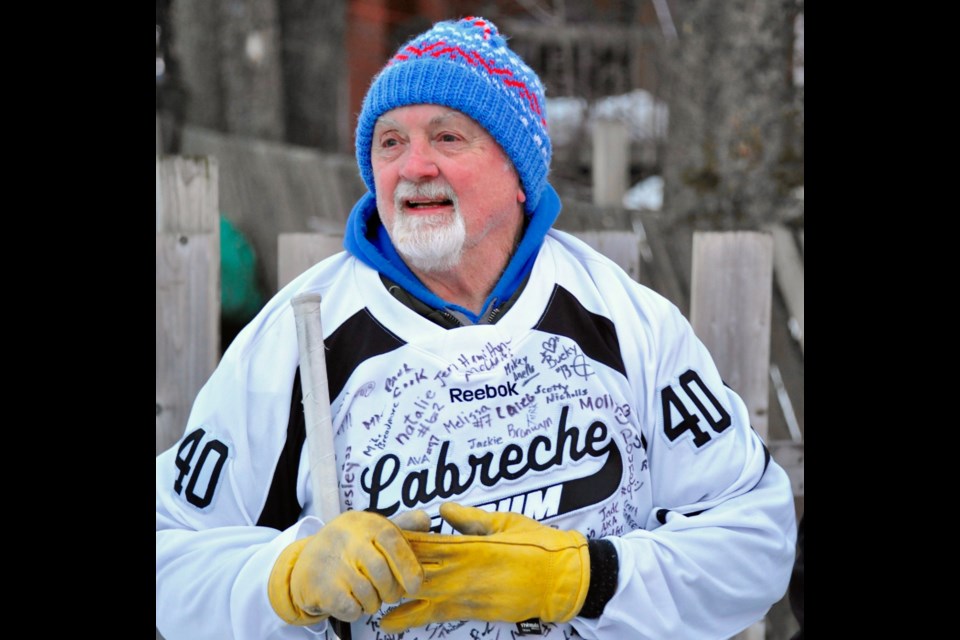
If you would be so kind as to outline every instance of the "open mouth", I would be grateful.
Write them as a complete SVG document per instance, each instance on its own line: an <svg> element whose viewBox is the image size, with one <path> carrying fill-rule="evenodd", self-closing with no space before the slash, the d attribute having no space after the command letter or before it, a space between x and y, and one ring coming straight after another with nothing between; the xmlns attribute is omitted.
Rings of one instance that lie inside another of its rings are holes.
<svg viewBox="0 0 960 640"><path fill-rule="evenodd" d="M452 201L448 199L440 199L438 200L404 200L403 203L404 207L411 210L423 209L452 206Z"/></svg>

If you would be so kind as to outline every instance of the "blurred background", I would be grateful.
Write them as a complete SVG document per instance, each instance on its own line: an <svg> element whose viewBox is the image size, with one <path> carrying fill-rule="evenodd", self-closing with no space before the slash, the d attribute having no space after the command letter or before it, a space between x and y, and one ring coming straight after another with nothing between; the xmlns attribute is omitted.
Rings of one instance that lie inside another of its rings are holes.
<svg viewBox="0 0 960 640"><path fill-rule="evenodd" d="M798 516L803 513L803 442L804 0L595 0L591 3L560 0L156 0L156 110L158 155L214 156L218 162L221 261L220 352L279 287L277 234L297 232L340 234L351 207L364 192L353 155L353 133L361 102L372 78L401 44L439 20L475 15L490 19L545 83L547 121L554 147L550 178L564 204L557 226L567 230L623 230L640 239L638 279L669 298L688 314L693 230L761 230L773 233L776 257L771 330L769 442L778 462L790 456ZM766 639L785 640L798 629L785 598L767 616Z"/></svg>
<svg viewBox="0 0 960 640"><path fill-rule="evenodd" d="M276 291L275 248L270 248L278 231L337 231L363 188L353 164L353 132L362 99L372 77L400 45L438 20L478 14L495 22L511 45L540 75L546 87L548 123L555 150L550 178L566 205L558 226L625 226L630 214L599 212L580 203L621 206L627 211L654 210L716 228L751 228L782 221L798 231L803 226L803 0L597 0L588 3L563 0L186 0L157 0L156 52L157 153L176 154L216 154L221 162L221 203L225 215L257 248L259 285L266 295ZM597 124L619 122L629 144L622 198L604 201L595 193L591 170ZM249 164L253 153L280 153L279 145L323 165L328 182L312 192L297 179L307 174L266 177ZM256 203L255 189L273 202ZM235 184L234 176L244 174L246 184Z"/></svg>

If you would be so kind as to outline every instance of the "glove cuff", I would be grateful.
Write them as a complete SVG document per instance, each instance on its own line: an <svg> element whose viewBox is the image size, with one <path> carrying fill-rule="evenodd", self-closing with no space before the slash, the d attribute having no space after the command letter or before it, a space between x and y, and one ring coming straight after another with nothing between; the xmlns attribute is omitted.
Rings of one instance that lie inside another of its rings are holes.
<svg viewBox="0 0 960 640"><path fill-rule="evenodd" d="M306 613L293 603L290 591L290 584L291 574L303 548L309 542L309 538L303 538L292 543L285 548L278 557L274 565L268 580L268 595L271 606L280 618L289 624L303 626L315 624L322 621L328 617L327 615L314 616Z"/></svg>
<svg viewBox="0 0 960 640"><path fill-rule="evenodd" d="M567 622L574 618L582 608L588 593L591 577L591 566L587 540L580 532L570 531L565 533L574 543L563 552L562 561L557 563L554 569L559 580L553 597L546 600L547 609L541 613L541 620L548 622ZM573 600L555 597L564 593L572 594Z"/></svg>
<svg viewBox="0 0 960 640"><path fill-rule="evenodd" d="M587 618L598 618L602 613L607 602L613 597L618 584L619 560L616 548L608 539L595 539L588 542L590 569L589 589L582 608L577 616Z"/></svg>

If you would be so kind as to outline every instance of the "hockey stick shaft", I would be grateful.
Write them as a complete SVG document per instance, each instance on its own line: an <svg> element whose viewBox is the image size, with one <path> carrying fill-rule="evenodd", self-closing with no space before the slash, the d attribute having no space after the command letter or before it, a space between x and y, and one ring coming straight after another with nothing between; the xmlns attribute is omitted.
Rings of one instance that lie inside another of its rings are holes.
<svg viewBox="0 0 960 640"><path fill-rule="evenodd" d="M300 361L300 372L302 385L309 467L314 500L321 519L327 524L341 512L334 442L321 318L321 295L314 293L304 293L293 298L292 303L296 324Z"/></svg>
<svg viewBox="0 0 960 640"><path fill-rule="evenodd" d="M325 524L341 513L334 440L327 376L325 353L321 316L321 295L314 293L305 293L294 297L291 302L295 318L299 353L301 382L305 419L305 425L311 486L318 515ZM349 625L331 618L333 637L342 640L349 640L351 636Z"/></svg>

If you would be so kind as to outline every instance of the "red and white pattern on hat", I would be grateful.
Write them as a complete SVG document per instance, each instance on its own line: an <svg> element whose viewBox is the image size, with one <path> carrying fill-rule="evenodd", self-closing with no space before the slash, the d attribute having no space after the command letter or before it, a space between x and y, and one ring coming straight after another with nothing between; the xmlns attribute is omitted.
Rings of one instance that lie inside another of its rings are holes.
<svg viewBox="0 0 960 640"><path fill-rule="evenodd" d="M441 24L423 35L444 38L437 40L427 38L408 44L388 62L386 66L425 56L436 58L446 56L455 61L459 58L465 63L484 71L492 78L498 78L503 85L510 88L526 103L521 111L530 111L546 133L547 123L541 102L536 93L543 95L543 89L537 77L506 45L496 26L484 19L469 16L456 23L456 30ZM475 27L479 36L464 31L463 26ZM497 46L488 45L492 35ZM537 84L533 92L528 84L533 82Z"/></svg>

